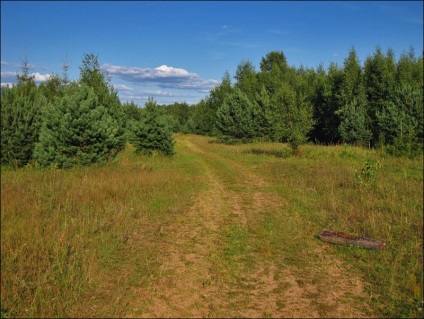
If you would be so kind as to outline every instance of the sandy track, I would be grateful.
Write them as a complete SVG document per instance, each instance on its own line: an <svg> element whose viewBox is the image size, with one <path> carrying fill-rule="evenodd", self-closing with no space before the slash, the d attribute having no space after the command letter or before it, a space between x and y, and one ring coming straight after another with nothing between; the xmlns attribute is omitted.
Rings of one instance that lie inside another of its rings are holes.
<svg viewBox="0 0 424 319"><path fill-rule="evenodd" d="M269 183L240 164L209 151L196 139L186 135L179 141L191 152L195 154L204 168L204 181L208 186L197 197L193 205L186 213L179 216L173 224L161 229L167 239L164 245L159 280L153 282L146 288L139 288L135 294L138 298L132 302L131 307L138 316L147 317L364 317L364 305L358 305L357 301L365 298L363 281L349 273L346 265L325 253L326 245L317 246L312 255L311 265L301 271L284 266L271 255L259 251L255 257L256 262L254 268L231 278L222 273L223 269L216 270L215 263L218 259L222 230L229 222L246 228L264 211L284 207L284 199L274 192L266 189ZM219 169L218 161L231 169L232 178L227 180ZM249 192L239 192L233 189L249 189Z"/></svg>

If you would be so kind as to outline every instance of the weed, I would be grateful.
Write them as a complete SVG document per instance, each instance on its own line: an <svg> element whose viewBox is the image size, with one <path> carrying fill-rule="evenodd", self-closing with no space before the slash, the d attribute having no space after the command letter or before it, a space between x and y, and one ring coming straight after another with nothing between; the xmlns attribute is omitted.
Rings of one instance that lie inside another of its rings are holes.
<svg viewBox="0 0 424 319"><path fill-rule="evenodd" d="M369 187L375 187L377 172L381 167L381 165L379 161L373 162L372 160L368 159L365 163L361 170L359 174L355 169L355 177L357 184L362 186Z"/></svg>

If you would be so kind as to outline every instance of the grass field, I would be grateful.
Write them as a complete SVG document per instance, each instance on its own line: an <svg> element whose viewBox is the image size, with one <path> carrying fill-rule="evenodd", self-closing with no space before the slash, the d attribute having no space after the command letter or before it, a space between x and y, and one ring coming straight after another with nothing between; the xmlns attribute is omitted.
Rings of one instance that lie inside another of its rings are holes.
<svg viewBox="0 0 424 319"><path fill-rule="evenodd" d="M176 135L176 154L174 158L136 156L131 145L107 166L57 170L41 170L26 168L16 171L2 170L1 182L1 317L190 317L309 317L423 317L423 159L393 158L373 150L344 146L304 146L302 156L288 157L285 144L259 143L229 146L216 143L213 138L191 135ZM387 244L383 251L369 251L361 248L327 245L314 237L324 228L380 239Z"/></svg>

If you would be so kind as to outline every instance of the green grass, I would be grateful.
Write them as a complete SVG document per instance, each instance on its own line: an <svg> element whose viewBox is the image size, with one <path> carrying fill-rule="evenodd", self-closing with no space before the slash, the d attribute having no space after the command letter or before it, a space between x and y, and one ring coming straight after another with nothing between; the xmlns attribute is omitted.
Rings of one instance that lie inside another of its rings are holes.
<svg viewBox="0 0 424 319"><path fill-rule="evenodd" d="M1 317L62 317L71 316L120 317L132 312L128 307L135 287L146 287L163 276L160 272L161 242L173 240L161 229L192 206L195 197L204 187L204 168L197 155L179 143L181 137L177 135L176 154L172 159L158 155L150 157L136 155L130 145L112 162L102 167L77 168L68 170L40 170L25 168L16 171L2 168L1 187ZM254 192L260 192L265 196L276 194L285 200L283 205L245 211L246 225L231 215L230 207L225 207L228 219L220 230L219 249L209 257L222 277L237 281L240 276L262 261L271 260L280 268L289 267L300 281L308 272L316 283L324 280L323 265L310 263L320 254L313 250L323 244L314 237L324 228L380 239L386 242L386 249L379 251L370 251L354 247L333 246L324 253L344 260L351 265L351 270L365 278L370 299L361 302L370 303L376 316L397 317L423 317L423 251L423 159L393 158L377 151L347 146L302 146L303 154L295 157L287 155L287 145L276 143L257 143L241 145L225 145L207 142L212 138L190 136L208 152L202 159L211 167L227 190L236 193L242 207L252 208ZM359 172L368 160L381 163L371 187L365 187L357 182L355 171ZM252 172L269 182L267 186L246 185L234 171L236 166L239 172ZM323 303L320 307L323 317L329 311ZM282 292L288 287L278 286ZM234 297L234 303L243 301Z"/></svg>
<svg viewBox="0 0 424 319"><path fill-rule="evenodd" d="M371 305L379 315L391 317L423 317L423 247L423 159L393 158L374 150L344 146L319 146L307 145L303 147L303 155L299 157L287 157L282 155L287 146L276 143L257 143L244 145L228 146L222 145L215 150L222 156L239 162L272 182L276 189L288 202L283 213L280 209L263 215L263 219L257 221L257 232L261 238L259 242L268 247L262 249L273 254L283 253L292 257L285 260L286 264L307 267L308 241L301 238L310 238L325 228L383 240L387 246L385 250L375 252L353 247L332 246L330 253L342 258L358 270L369 284L368 289L372 300ZM357 182L355 171L360 171L368 159L374 162L378 161L382 165L377 171L372 187L365 187ZM299 258L303 253L305 258Z"/></svg>

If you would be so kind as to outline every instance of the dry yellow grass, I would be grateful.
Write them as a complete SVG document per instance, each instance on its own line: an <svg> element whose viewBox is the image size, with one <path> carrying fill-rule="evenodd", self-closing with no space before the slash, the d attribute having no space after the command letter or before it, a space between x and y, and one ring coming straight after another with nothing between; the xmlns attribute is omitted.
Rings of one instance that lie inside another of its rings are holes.
<svg viewBox="0 0 424 319"><path fill-rule="evenodd" d="M361 300L345 295L338 296L340 302L348 304L343 313L347 315L358 305L348 305L354 301L371 305L378 316L422 316L423 284L422 260L423 224L423 161L388 157L375 151L351 147L304 146L301 157L286 157L283 144L261 143L229 146L208 142L213 139L206 137L177 135L176 158L135 156L131 145L111 163L105 166L60 170L44 170L26 169L1 173L1 317L88 317L114 317L146 314L151 305L138 294L172 275L163 263L165 250L171 247L176 255L192 242L178 231L180 227L193 236L201 236L184 223L186 215L193 219L189 222L200 222L195 209L202 209L201 194L214 194L215 202L208 208L211 213L220 207L216 218L204 216L202 220L210 224L216 246L212 254L205 250L211 243L205 238L201 260L196 260L196 251L184 257L189 265L212 265L211 278L203 283L211 291L228 279L241 292L231 291L223 297L224 305L210 304L212 315L258 314L263 305L249 302L250 295L270 301L270 297L288 296L297 297L315 310L316 315L333 315L343 306L333 304L325 285L334 290L340 289L340 283L361 290L361 286L344 282L346 268L339 263L339 259L349 263L353 275L365 278L369 300ZM324 228L377 238L388 243L385 250L376 252L355 248L323 245L313 236ZM368 159L382 163L373 184L365 187L358 184L354 172L360 170ZM277 300L262 316L277 314L285 310L296 315L298 304ZM271 289L266 296L256 289L252 283ZM336 260L333 279L325 268ZM200 314L202 300L198 299L192 311ZM203 181L207 177L217 184L215 190ZM240 312L249 305L250 312ZM139 313L133 311L135 303Z"/></svg>
<svg viewBox="0 0 424 319"><path fill-rule="evenodd" d="M2 315L25 317L54 316L67 316L83 299L86 314L90 314L90 303L85 296L96 298L106 297L104 302L109 302L122 284L129 290L132 284L144 285L155 272L159 247L154 243L160 236L160 226L170 221L191 203L192 197L199 189L195 182L200 170L190 158L178 155L173 160L159 155L151 157L138 157L134 155L132 147L128 147L113 163L103 167L92 167L67 170L42 170L26 169L2 173L1 196L1 273Z"/></svg>

